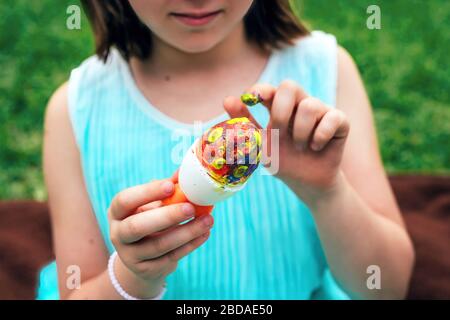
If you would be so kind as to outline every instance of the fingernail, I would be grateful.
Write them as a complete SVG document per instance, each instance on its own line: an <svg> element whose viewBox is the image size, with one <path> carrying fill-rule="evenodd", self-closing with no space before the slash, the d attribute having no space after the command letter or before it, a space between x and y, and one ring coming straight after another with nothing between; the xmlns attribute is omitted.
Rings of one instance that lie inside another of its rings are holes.
<svg viewBox="0 0 450 320"><path fill-rule="evenodd" d="M213 218L208 214L204 216L201 219L202 224L207 227L211 226L213 223Z"/></svg>
<svg viewBox="0 0 450 320"><path fill-rule="evenodd" d="M188 217L192 217L194 215L195 211L195 210L192 204L187 203L182 205L182 212Z"/></svg>
<svg viewBox="0 0 450 320"><path fill-rule="evenodd" d="M313 144L315 143L311 144L311 149L315 151L320 151L322 148L322 146L318 144Z"/></svg>
<svg viewBox="0 0 450 320"><path fill-rule="evenodd" d="M206 233L201 236L206 239L207 238L209 237L210 233L210 231L206 232Z"/></svg>
<svg viewBox="0 0 450 320"><path fill-rule="evenodd" d="M169 181L165 181L162 185L162 188L164 192L168 194L172 193L174 188L174 184L173 183Z"/></svg>

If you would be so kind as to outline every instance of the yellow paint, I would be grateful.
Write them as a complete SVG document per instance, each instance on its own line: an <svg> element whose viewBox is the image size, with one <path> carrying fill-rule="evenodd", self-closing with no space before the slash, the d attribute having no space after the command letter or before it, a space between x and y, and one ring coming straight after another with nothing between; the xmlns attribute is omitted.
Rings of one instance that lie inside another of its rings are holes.
<svg viewBox="0 0 450 320"><path fill-rule="evenodd" d="M262 142L262 140L260 132L255 130L254 133L254 137L256 142L258 146L261 146Z"/></svg>
<svg viewBox="0 0 450 320"><path fill-rule="evenodd" d="M218 138L222 136L223 132L223 128L222 127L218 127L214 129L209 133L207 140L211 143L215 142Z"/></svg>
<svg viewBox="0 0 450 320"><path fill-rule="evenodd" d="M261 102L259 97L251 93L245 93L241 95L241 101L248 106L253 106Z"/></svg>
<svg viewBox="0 0 450 320"><path fill-rule="evenodd" d="M223 166L226 162L227 161L223 158L216 158L216 160L215 158L211 164L215 169L219 170L223 168Z"/></svg>
<svg viewBox="0 0 450 320"><path fill-rule="evenodd" d="M248 166L243 165L238 167L233 171L233 175L238 178L240 178L244 175L248 168Z"/></svg>
<svg viewBox="0 0 450 320"><path fill-rule="evenodd" d="M245 123L250 122L248 118L246 117L241 117L239 118L235 118L231 119L226 122L228 124Z"/></svg>

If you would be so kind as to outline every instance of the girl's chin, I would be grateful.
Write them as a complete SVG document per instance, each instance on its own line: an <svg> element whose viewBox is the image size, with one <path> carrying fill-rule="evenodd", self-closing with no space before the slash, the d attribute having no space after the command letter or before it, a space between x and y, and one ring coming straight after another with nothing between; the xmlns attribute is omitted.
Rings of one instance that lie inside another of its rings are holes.
<svg viewBox="0 0 450 320"><path fill-rule="evenodd" d="M210 50L221 41L214 42L208 41L204 41L206 42L201 42L180 44L176 45L177 49L183 52L188 53L195 54L202 53L206 52Z"/></svg>

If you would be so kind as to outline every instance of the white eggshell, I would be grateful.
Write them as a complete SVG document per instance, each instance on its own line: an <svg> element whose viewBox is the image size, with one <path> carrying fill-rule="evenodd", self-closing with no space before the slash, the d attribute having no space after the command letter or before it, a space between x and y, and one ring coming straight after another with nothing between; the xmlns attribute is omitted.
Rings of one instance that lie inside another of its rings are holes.
<svg viewBox="0 0 450 320"><path fill-rule="evenodd" d="M191 147L190 147L183 160L179 170L179 183L180 187L190 202L202 206L213 205L230 197L236 192L242 189L245 184L234 187L224 187L220 185L212 178L208 174L206 169L201 164L195 153L196 146L199 141L198 138Z"/></svg>

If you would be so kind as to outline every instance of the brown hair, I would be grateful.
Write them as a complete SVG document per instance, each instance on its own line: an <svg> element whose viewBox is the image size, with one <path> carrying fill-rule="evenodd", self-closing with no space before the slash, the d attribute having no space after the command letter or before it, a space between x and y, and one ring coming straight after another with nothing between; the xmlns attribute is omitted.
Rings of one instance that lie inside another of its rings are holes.
<svg viewBox="0 0 450 320"><path fill-rule="evenodd" d="M152 35L150 29L141 22L130 5L128 0L80 0L91 23L95 37L97 55L106 61L112 46L116 47L126 60L133 56L143 60L150 55L152 46ZM253 41L264 50L269 50L286 45L292 45L295 38L309 34L308 30L297 18L291 9L289 0L255 0L245 16L244 21L246 36L249 41Z"/></svg>

